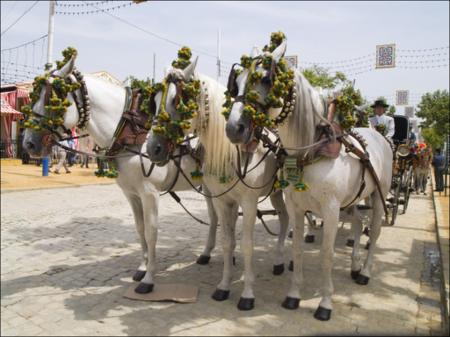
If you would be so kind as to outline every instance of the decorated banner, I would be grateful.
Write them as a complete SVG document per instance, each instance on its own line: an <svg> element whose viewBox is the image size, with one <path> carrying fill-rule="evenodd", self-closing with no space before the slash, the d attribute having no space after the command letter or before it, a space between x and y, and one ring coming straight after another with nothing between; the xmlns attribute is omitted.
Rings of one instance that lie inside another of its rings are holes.
<svg viewBox="0 0 450 337"><path fill-rule="evenodd" d="M396 93L396 105L408 105L409 103L409 90L397 90Z"/></svg>
<svg viewBox="0 0 450 337"><path fill-rule="evenodd" d="M410 106L406 106L404 110L405 114L405 116L409 117L410 118L414 118L414 107Z"/></svg>
<svg viewBox="0 0 450 337"><path fill-rule="evenodd" d="M395 67L395 44L388 44L386 45L377 45L376 48L376 68L391 68Z"/></svg>
<svg viewBox="0 0 450 337"><path fill-rule="evenodd" d="M298 60L297 55L294 55L290 56L286 56L284 57L287 63L289 68L291 68L296 69L298 65Z"/></svg>

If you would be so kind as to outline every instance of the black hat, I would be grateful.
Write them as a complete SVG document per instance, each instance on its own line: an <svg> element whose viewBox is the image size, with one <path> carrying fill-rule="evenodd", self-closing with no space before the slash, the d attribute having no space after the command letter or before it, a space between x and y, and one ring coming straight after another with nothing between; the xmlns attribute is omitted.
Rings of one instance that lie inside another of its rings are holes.
<svg viewBox="0 0 450 337"><path fill-rule="evenodd" d="M389 106L386 102L384 98L380 98L376 100L375 100L374 104L370 106L373 108L375 108L377 106L383 106L384 108L388 108Z"/></svg>

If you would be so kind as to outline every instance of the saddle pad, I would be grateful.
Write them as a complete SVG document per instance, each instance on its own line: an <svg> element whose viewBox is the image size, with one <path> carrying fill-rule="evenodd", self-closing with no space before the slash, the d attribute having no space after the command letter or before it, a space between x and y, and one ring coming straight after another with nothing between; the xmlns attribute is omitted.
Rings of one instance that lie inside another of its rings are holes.
<svg viewBox="0 0 450 337"><path fill-rule="evenodd" d="M334 141L336 142L331 142L321 145L317 151L318 155L334 159L336 159L339 155L342 143L339 141ZM331 124L336 134L341 134L342 132L342 128L336 123L334 122ZM322 139L326 137L326 134L319 138Z"/></svg>
<svg viewBox="0 0 450 337"><path fill-rule="evenodd" d="M167 284L155 284L152 292L147 294L139 294L134 291L138 284L138 282L134 282L127 290L123 296L128 299L146 301L171 301L181 303L193 303L197 301L198 287L191 285L179 283Z"/></svg>

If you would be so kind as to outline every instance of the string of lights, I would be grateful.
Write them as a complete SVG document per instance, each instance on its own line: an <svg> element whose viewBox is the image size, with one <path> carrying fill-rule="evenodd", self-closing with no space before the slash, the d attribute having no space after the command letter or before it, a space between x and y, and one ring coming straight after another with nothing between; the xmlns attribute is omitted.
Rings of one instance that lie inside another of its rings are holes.
<svg viewBox="0 0 450 337"><path fill-rule="evenodd" d="M423 49L397 49L397 52L416 53L417 52L426 52L438 50L442 50L449 49L449 46L442 46L444 47L439 47Z"/></svg>
<svg viewBox="0 0 450 337"><path fill-rule="evenodd" d="M56 6L61 7L80 7L96 5L100 5L105 3L112 2L111 0L107 1L99 1L91 3L87 2L86 3L82 3L78 1L72 4L73 3L68 3L68 1L58 1L56 2Z"/></svg>
<svg viewBox="0 0 450 337"><path fill-rule="evenodd" d="M17 46L9 48L1 49L0 51L3 52L12 50L21 48L31 44L35 44L36 42L44 39L47 38L48 35L46 34L36 39L29 41Z"/></svg>
<svg viewBox="0 0 450 337"><path fill-rule="evenodd" d="M134 4L133 2L127 2L129 3L122 4L115 6L111 7L92 10L72 11L55 11L55 14L64 15L87 15L107 12L121 8L128 7ZM92 6L96 7L92 4L87 5Z"/></svg>
<svg viewBox="0 0 450 337"><path fill-rule="evenodd" d="M24 64L16 64L15 62L7 61L1 61L1 64L11 65L24 68L34 69L38 70L42 70L45 68L42 66L32 66Z"/></svg>

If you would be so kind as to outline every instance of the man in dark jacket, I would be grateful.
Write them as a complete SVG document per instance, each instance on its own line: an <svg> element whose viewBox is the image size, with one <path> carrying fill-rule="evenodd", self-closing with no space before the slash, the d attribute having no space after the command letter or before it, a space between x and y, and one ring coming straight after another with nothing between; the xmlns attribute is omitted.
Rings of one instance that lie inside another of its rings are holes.
<svg viewBox="0 0 450 337"><path fill-rule="evenodd" d="M446 167L445 156L442 154L440 149L436 149L436 152L433 158L432 163L434 170L435 181L436 187L435 191L440 192L444 191L444 182L443 175Z"/></svg>

